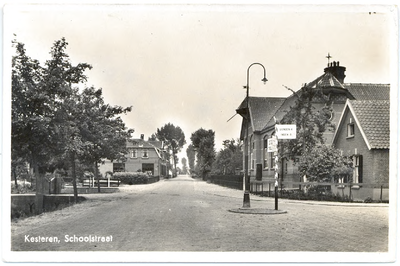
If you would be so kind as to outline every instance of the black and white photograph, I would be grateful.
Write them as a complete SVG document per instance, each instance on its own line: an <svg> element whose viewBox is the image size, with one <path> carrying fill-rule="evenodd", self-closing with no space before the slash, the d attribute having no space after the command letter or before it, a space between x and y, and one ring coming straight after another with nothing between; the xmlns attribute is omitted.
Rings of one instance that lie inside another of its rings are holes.
<svg viewBox="0 0 400 266"><path fill-rule="evenodd" d="M346 4L281 4L258 1L194 2L84 1L79 3L20 1L5 1L2 7L2 92L1 96L2 218L2 262L31 263L308 263L395 263L397 259L398 120L398 47L398 7L392 3Z"/></svg>

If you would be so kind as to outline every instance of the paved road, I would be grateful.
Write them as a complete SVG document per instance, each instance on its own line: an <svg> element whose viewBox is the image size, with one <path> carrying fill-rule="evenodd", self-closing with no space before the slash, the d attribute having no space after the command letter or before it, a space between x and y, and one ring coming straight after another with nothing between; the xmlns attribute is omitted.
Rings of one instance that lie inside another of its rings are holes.
<svg viewBox="0 0 400 266"><path fill-rule="evenodd" d="M106 195L92 195L86 202L58 211L27 219L12 225L12 250L17 251L172 251L301 251L388 252L388 206L370 207L354 205L337 206L305 203L286 200L280 200L279 208L288 212L286 214L268 215L239 214L227 211L242 206L242 192L218 186L184 176L148 185L134 186L122 188L122 192ZM274 200L270 198L262 198L251 196L251 203L254 208L274 208Z"/></svg>

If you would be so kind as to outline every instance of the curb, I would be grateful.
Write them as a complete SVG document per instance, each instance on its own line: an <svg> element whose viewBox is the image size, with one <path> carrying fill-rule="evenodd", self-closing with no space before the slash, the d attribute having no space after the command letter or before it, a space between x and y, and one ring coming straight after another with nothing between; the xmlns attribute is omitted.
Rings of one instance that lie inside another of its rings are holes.
<svg viewBox="0 0 400 266"><path fill-rule="evenodd" d="M287 213L287 211L281 210L277 210L261 208L239 208L237 209L230 209L229 211L234 213L251 214L261 214L265 215L282 214Z"/></svg>

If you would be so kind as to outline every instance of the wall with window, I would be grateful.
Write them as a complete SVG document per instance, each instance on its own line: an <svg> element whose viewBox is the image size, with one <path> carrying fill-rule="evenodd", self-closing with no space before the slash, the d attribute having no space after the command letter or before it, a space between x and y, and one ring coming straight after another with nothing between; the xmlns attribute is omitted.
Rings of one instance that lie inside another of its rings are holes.
<svg viewBox="0 0 400 266"><path fill-rule="evenodd" d="M380 188L374 188L370 186L373 184L388 183L389 173L389 150L387 149L380 150L374 149L369 150L367 145L356 122L352 113L346 108L343 122L338 129L337 136L334 146L342 151L344 155L352 158L354 168L352 177L354 185L352 187L351 196L356 200L364 200L368 197L376 197L377 194L380 194ZM331 188L334 193L338 192L340 194L349 195L350 191L349 187L338 186ZM384 196L388 197L387 188L384 192Z"/></svg>
<svg viewBox="0 0 400 266"><path fill-rule="evenodd" d="M106 159L105 163L100 165L100 172L104 175L106 171L119 172L123 171L128 172L147 171L152 172L154 176L165 176L167 171L166 170L165 162L161 159L160 159L158 154L154 148L139 146L129 147L128 148L128 153L126 156L126 160L124 163L118 162L111 162Z"/></svg>

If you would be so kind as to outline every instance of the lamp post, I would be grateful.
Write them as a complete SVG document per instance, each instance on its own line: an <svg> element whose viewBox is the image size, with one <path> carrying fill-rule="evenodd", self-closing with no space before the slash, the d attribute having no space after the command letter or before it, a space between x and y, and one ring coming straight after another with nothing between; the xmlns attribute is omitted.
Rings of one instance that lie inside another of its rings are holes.
<svg viewBox="0 0 400 266"><path fill-rule="evenodd" d="M250 68L254 65L258 65L262 67L263 69L264 76L262 80L265 84L267 80L265 67L260 63L253 63L248 67L247 72L247 83L245 87L246 91L246 104L245 127L245 143L244 147L245 151L244 170L244 189L243 208L250 208L250 186L249 163L249 148L248 137L249 129L248 131L250 117L249 106L249 72Z"/></svg>

